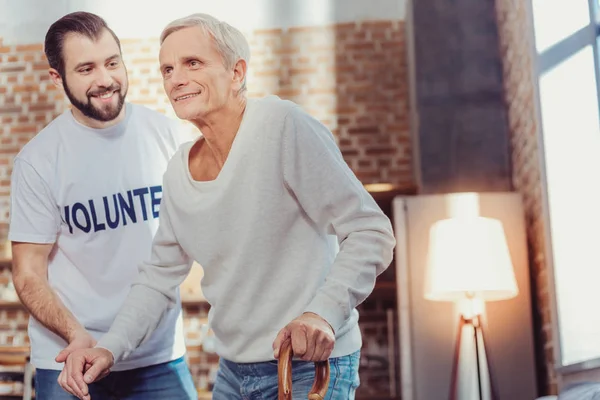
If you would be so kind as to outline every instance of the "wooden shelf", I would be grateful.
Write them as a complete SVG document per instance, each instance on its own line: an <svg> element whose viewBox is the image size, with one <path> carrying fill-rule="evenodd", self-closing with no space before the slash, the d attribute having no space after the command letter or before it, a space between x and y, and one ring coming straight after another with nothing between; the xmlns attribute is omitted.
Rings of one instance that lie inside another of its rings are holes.
<svg viewBox="0 0 600 400"><path fill-rule="evenodd" d="M402 195L414 195L418 193L418 187L414 185L400 185L385 183L381 183L377 184L368 184L364 185L367 190L373 197L377 202L384 201L391 201L395 196Z"/></svg>
<svg viewBox="0 0 600 400"><path fill-rule="evenodd" d="M208 304L205 298L203 297L182 297L181 300L183 306L201 305Z"/></svg>
<svg viewBox="0 0 600 400"><path fill-rule="evenodd" d="M386 281L377 281L374 288L376 290L396 290L396 282Z"/></svg>
<svg viewBox="0 0 600 400"><path fill-rule="evenodd" d="M20 346L4 345L0 345L0 353L2 353L7 354L7 353L11 354L24 353L28 354L30 350L30 346Z"/></svg>
<svg viewBox="0 0 600 400"><path fill-rule="evenodd" d="M12 301L0 300L0 308L20 308L24 307L22 303L19 301Z"/></svg>
<svg viewBox="0 0 600 400"><path fill-rule="evenodd" d="M211 400L212 398L212 392L204 391L199 391L198 394L198 399L201 400Z"/></svg>
<svg viewBox="0 0 600 400"><path fill-rule="evenodd" d="M10 269L12 265L12 259L6 258L0 258L0 269L4 268L8 268Z"/></svg>
<svg viewBox="0 0 600 400"><path fill-rule="evenodd" d="M0 394L0 399L7 400L22 400L23 398L23 393L22 391L20 392L13 392L4 394Z"/></svg>

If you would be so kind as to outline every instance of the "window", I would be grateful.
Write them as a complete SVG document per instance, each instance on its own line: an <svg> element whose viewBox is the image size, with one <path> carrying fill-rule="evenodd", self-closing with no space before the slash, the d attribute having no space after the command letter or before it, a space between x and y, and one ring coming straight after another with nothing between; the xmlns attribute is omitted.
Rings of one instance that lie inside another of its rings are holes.
<svg viewBox="0 0 600 400"><path fill-rule="evenodd" d="M583 28L589 25L590 21L590 6L587 0L532 0L534 20L535 40L537 52L541 53L556 44Z"/></svg>
<svg viewBox="0 0 600 400"><path fill-rule="evenodd" d="M575 370L600 366L600 314L594 311L600 300L600 254L597 250L600 246L600 156L600 113L598 77L598 28L600 0L532 0L535 43L538 54L538 81L547 199L554 299L557 322L554 335L558 340L558 367Z"/></svg>

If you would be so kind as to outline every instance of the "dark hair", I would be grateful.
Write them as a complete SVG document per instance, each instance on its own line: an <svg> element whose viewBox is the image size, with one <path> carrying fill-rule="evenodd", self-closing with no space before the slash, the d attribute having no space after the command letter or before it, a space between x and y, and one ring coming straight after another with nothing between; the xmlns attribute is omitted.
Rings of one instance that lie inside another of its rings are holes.
<svg viewBox="0 0 600 400"><path fill-rule="evenodd" d="M112 35L121 51L120 41L113 31L109 28L104 19L97 15L86 12L73 12L62 17L51 25L45 37L44 50L50 67L56 69L60 75L64 78L65 68L64 61L63 48L65 37L70 33L74 33L83 35L93 40L97 40L100 36L104 29L108 30Z"/></svg>

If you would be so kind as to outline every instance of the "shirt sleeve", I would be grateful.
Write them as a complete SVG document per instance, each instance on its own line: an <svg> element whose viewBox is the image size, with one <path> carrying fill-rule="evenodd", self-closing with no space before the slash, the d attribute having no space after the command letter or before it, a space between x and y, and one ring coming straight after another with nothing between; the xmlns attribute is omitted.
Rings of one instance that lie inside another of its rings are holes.
<svg viewBox="0 0 600 400"><path fill-rule="evenodd" d="M158 326L167 310L176 304L179 294L178 290L180 285L186 278L191 268L192 261L180 246L175 236L169 216L169 199L168 190L163 183L165 189L159 212L159 226L153 241L150 260L140 265L138 277L132 287L124 304L117 315L109 331L98 342L96 347L103 347L112 352L115 362L126 359L130 353L148 339Z"/></svg>
<svg viewBox="0 0 600 400"><path fill-rule="evenodd" d="M9 240L16 242L26 242L42 244L50 244L55 242L60 228L61 220L60 210L47 184L31 164L17 157L14 162L11 178L10 221Z"/></svg>
<svg viewBox="0 0 600 400"><path fill-rule="evenodd" d="M332 134L323 124L303 111L300 107L296 107L286 116L282 141L282 162L284 182L308 217L320 228L336 235L340 245L340 249L324 282L304 311L316 313L326 320L336 332L350 315L353 309L368 297L372 291L377 277L388 267L392 260L395 241L390 220L381 210L375 201L345 162Z"/></svg>

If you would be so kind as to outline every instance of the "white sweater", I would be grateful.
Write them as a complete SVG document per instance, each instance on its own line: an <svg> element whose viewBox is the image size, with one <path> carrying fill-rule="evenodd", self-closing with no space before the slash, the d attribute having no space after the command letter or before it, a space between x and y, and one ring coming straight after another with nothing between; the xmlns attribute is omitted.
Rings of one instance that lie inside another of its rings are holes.
<svg viewBox="0 0 600 400"><path fill-rule="evenodd" d="M192 178L187 164L192 142L183 145L171 160L164 177L159 229L154 239L151 259L140 267L139 278L109 332L97 344L109 349L118 361L123 359L152 333L167 309L175 303L178 288L188 274L193 259L203 267L202 291L210 305L209 323L215 334L217 355L235 362L256 362L273 360L272 344L279 330L304 312L313 312L327 320L335 331L336 343L331 357L346 355L361 349L361 338L356 307L371 293L377 276L391 263L395 242L390 222L344 161L332 135L326 127L293 103L271 96L261 99L249 99L243 119L225 164L215 180L200 182Z"/></svg>

